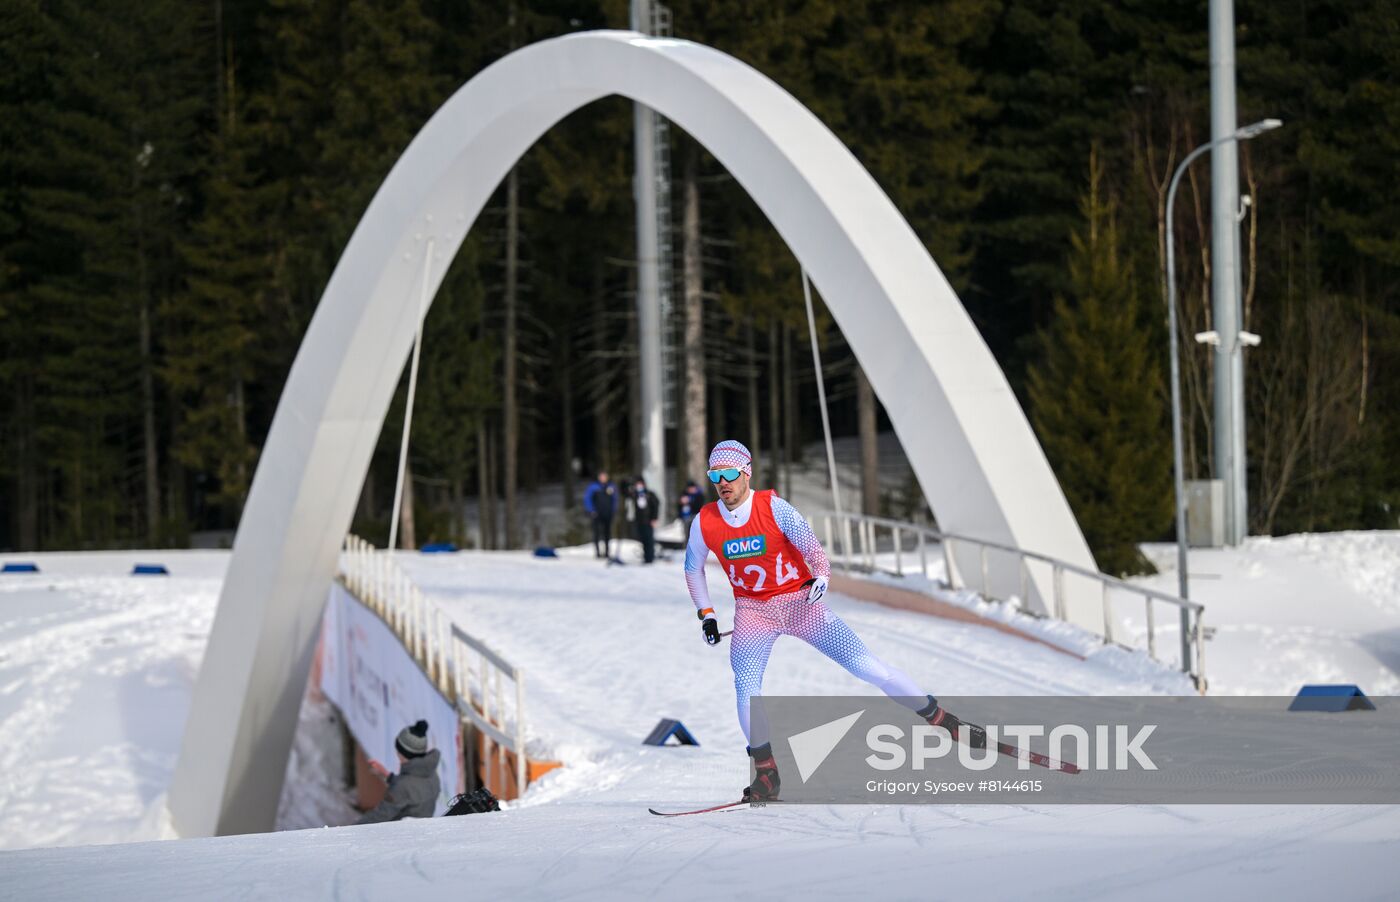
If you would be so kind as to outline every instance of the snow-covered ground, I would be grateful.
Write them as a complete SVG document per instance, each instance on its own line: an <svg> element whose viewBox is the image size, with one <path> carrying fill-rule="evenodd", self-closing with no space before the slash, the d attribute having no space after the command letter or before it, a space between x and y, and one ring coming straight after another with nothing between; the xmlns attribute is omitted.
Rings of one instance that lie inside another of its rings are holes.
<svg viewBox="0 0 1400 902"><path fill-rule="evenodd" d="M1400 531L1320 534L1250 538L1237 549L1191 549L1189 556L1190 595L1206 606L1205 624L1214 636L1206 645L1206 665L1211 693L1235 695L1293 695L1306 683L1354 683L1373 695L1400 695ZM1161 572L1140 582L1174 594L1178 588L1176 545L1148 545L1144 549ZM1162 633L1169 648L1178 641L1179 632L1169 622Z"/></svg>
<svg viewBox="0 0 1400 902"><path fill-rule="evenodd" d="M414 579L458 621L525 670L533 748L565 762L503 814L261 836L85 848L27 848L148 838L158 826L159 799L173 769L189 695L227 557L220 553L33 555L43 574L0 577L0 848L0 897L84 898L116 890L125 897L314 896L458 898L470 892L529 898L754 895L937 897L974 893L1002 896L1179 898L1190 893L1317 897L1343 886L1352 897L1387 898L1400 883L1400 809L1381 806L852 806L769 808L665 821L646 814L647 805L682 807L731 798L747 778L726 651L702 644L676 558L650 566L606 566L582 550L552 560L508 553L402 556ZM1240 550L1198 553L1193 591L1218 631L1208 650L1213 692L1293 691L1302 681L1356 681L1374 693L1393 691L1400 660L1367 650L1395 631L1398 535L1367 533L1252 541ZM1178 673L1113 648L1082 661L1013 636L835 597L831 604L877 652L938 694L1152 694L1190 691ZM798 641L784 638L774 650L764 691L774 694L865 693L871 691ZM693 748L645 748L639 741L662 716L682 719L703 745ZM283 800L284 825L333 819L334 807ZM134 560L168 563L169 579L127 577ZM292 772L307 782L318 768L313 749ZM1165 569L1155 580L1174 588L1176 575ZM302 730L325 714L307 709ZM1322 615L1310 598L1330 600Z"/></svg>
<svg viewBox="0 0 1400 902"><path fill-rule="evenodd" d="M23 555L22 559L39 563L41 573L0 575L0 848L79 844L156 837L159 829L159 802L173 772L194 681L203 653L228 557L226 552L162 552ZM128 575L136 562L163 562L171 569L170 577Z"/></svg>
<svg viewBox="0 0 1400 902"><path fill-rule="evenodd" d="M161 551L25 555L22 560L39 562L40 574L0 576L0 850L40 846L62 846L158 839L165 833L163 802L178 754L193 686L206 644L229 553ZM336 733L336 712L328 703L312 698L305 703L288 773L304 781L326 771L325 750ZM353 815L347 795L317 787L317 792L285 793L278 824L296 827L348 821ZM128 575L134 563L164 562L170 577Z"/></svg>

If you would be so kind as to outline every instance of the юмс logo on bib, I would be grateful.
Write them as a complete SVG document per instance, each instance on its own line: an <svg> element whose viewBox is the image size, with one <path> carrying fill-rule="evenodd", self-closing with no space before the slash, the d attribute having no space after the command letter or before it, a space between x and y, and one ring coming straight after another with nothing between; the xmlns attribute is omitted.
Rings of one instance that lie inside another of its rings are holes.
<svg viewBox="0 0 1400 902"><path fill-rule="evenodd" d="M723 546L724 556L730 560L736 560L763 556L766 551L766 540L764 535L755 535L726 541Z"/></svg>

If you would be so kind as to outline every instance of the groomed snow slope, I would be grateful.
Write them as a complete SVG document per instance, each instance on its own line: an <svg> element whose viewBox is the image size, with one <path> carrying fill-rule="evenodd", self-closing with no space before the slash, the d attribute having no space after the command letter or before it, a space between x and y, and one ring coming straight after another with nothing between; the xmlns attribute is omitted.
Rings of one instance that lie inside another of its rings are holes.
<svg viewBox="0 0 1400 902"><path fill-rule="evenodd" d="M585 552L550 561L514 554L404 555L413 577L461 623L526 670L530 730L535 748L568 764L538 783L523 802L502 814L208 840L16 851L0 855L1 895L22 898L282 897L457 898L475 894L534 898L705 897L723 895L926 898L970 894L1064 899L1272 893L1285 898L1318 897L1344 886L1350 898L1389 898L1400 877L1392 847L1400 834L1400 808L1362 806L845 806L750 809L669 821L647 815L646 806L681 807L730 799L747 778L725 649L704 646L675 560L652 566L605 567ZM218 557L204 563L201 576L157 581L61 574L69 562L87 567L103 556L36 556L47 573L1 583L0 690L5 690L0 746L6 764L0 810L7 845L114 840L140 835L141 812L169 779L195 661L218 587ZM1047 648L998 633L835 598L831 604L877 652L938 694L1145 693L1189 691L1179 675L1111 649L1083 663ZM796 640L783 639L774 652L765 689L770 693L865 693L868 689ZM137 766L92 777L93 791L75 806L56 792L105 750L154 762L139 782ZM116 826L54 836L46 826L77 812L100 822L103 785L131 813L125 837ZM648 748L639 739L663 716L681 718L703 744L697 748ZM128 705L94 712L85 701L109 678L129 688ZM171 662L180 664L166 698L156 691ZM125 573L130 564L111 560L97 566L106 573ZM70 661L44 670L46 657Z"/></svg>

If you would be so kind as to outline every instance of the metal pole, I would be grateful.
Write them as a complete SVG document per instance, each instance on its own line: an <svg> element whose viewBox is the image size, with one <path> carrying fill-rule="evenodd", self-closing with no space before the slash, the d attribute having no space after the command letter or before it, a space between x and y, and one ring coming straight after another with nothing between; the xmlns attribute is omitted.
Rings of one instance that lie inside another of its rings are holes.
<svg viewBox="0 0 1400 902"><path fill-rule="evenodd" d="M640 392L641 469L643 477L661 500L669 496L663 489L665 460L660 329L660 286L658 265L657 194L655 159L655 112L640 103L634 103L634 138L635 160L634 195L636 203L637 257L638 261L637 292ZM631 28L645 33L651 20L649 0L631 0Z"/></svg>
<svg viewBox="0 0 1400 902"><path fill-rule="evenodd" d="M812 302L808 276L804 267L801 272L803 288L815 374L825 440L827 458L834 510L839 520L842 515L842 508L827 403Z"/></svg>
<svg viewBox="0 0 1400 902"><path fill-rule="evenodd" d="M516 687L516 718L515 723L517 778L517 798L524 795L526 789L527 771L527 763L525 742L523 671L517 669L513 675Z"/></svg>
<svg viewBox="0 0 1400 902"><path fill-rule="evenodd" d="M1232 375L1232 409L1235 415L1232 432L1232 457L1235 463L1235 494L1232 507L1236 513L1236 530L1231 544L1240 544L1248 536L1248 503L1245 399L1244 380L1244 344L1241 338L1244 332L1242 271L1240 245L1240 224L1244 217L1238 208L1232 217L1229 235L1233 242L1237 264L1235 272L1236 321L1238 326L1230 342L1230 363Z"/></svg>
<svg viewBox="0 0 1400 902"><path fill-rule="evenodd" d="M1222 144L1234 145L1238 140L1248 140L1266 131L1279 127L1282 123L1276 119L1265 119L1239 129L1224 137L1202 144L1185 157L1176 169L1169 187L1165 208L1169 327L1174 473L1178 559L1179 597L1189 599L1188 562L1181 406L1174 245L1174 201L1181 178L1192 162L1202 154ZM1189 615L1182 609L1182 665L1184 671L1190 672ZM1238 328L1233 341L1238 345ZM1217 419L1217 436L1221 430ZM1226 339L1222 331L1222 344Z"/></svg>
<svg viewBox="0 0 1400 902"><path fill-rule="evenodd" d="M1236 369L1234 364L1241 322L1235 235L1238 194L1237 146L1230 139L1237 131L1233 0L1209 0L1209 57L1211 96L1211 140L1216 147L1211 160L1212 282L1213 325L1221 338L1214 355L1214 472L1224 480L1226 544L1236 545L1244 538L1243 512L1237 509L1244 494L1244 461L1238 457L1236 432L1242 427L1243 411L1236 409Z"/></svg>
<svg viewBox="0 0 1400 902"><path fill-rule="evenodd" d="M1174 245L1174 223L1173 210L1176 193L1182 176L1195 159L1215 145L1208 141L1194 150L1184 158L1174 174L1168 192L1165 209L1166 225L1166 259L1168 290L1168 315L1170 358L1174 478L1178 559L1179 596L1184 599L1189 598L1187 534L1186 529L1186 503L1184 487L1183 431L1180 391L1180 376Z"/></svg>
<svg viewBox="0 0 1400 902"><path fill-rule="evenodd" d="M1109 585L1106 581L1101 583L1101 601L1103 610L1104 632L1104 641L1106 645L1113 641L1111 607L1109 595Z"/></svg>
<svg viewBox="0 0 1400 902"><path fill-rule="evenodd" d="M1204 662L1204 629L1202 621L1203 610L1197 610L1196 615L1196 627L1195 631L1197 655L1196 660L1196 670L1194 675L1197 686L1204 693L1207 683Z"/></svg>
<svg viewBox="0 0 1400 902"><path fill-rule="evenodd" d="M420 355L423 322L426 312L429 296L428 291L430 270L435 244L434 239L429 238L426 245L420 292L419 314L411 360L400 452L392 513L390 525L389 552L396 548L405 472Z"/></svg>
<svg viewBox="0 0 1400 902"><path fill-rule="evenodd" d="M1145 605L1149 657L1156 659L1155 630L1154 617L1152 603L1152 597L1144 595Z"/></svg>

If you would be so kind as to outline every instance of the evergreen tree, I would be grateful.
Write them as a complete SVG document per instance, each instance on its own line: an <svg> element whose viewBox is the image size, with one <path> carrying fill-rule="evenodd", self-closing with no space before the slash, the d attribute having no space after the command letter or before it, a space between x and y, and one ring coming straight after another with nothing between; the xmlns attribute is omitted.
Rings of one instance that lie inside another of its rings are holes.
<svg viewBox="0 0 1400 902"><path fill-rule="evenodd" d="M228 110L223 133L214 140L212 167L204 186L205 210L182 245L187 287L166 306L170 330L163 377L182 402L172 452L183 466L216 479L208 501L227 510L226 522L236 522L251 481L257 451L250 433L249 386L260 376L261 340L271 326L269 288L274 281L273 254L264 225L271 201L268 188L258 185L249 164L253 145L236 111ZM236 95L232 77L228 96Z"/></svg>
<svg viewBox="0 0 1400 902"><path fill-rule="evenodd" d="M1138 285L1121 247L1114 199L1104 194L1104 170L1096 149L1090 155L1089 189L1079 204L1084 223L1071 238L1069 293L1056 298L1054 320L1038 337L1040 355L1028 372L1032 422L1101 570L1112 574L1152 572L1136 544L1158 538L1171 522L1170 442L1165 419L1166 404L1158 357L1152 353L1152 332L1146 329Z"/></svg>
<svg viewBox="0 0 1400 902"><path fill-rule="evenodd" d="M174 241L187 222L201 96L188 74L197 56L189 49L195 18L189 5L161 0L132 11L111 3L27 5L13 11L17 88L11 111L23 128L22 139L6 146L11 177L7 223L16 240L7 253L7 283L26 310L14 392L21 472L21 530L26 541L54 547L156 538L160 489L158 436L165 406L153 379L159 352L158 310L175 283Z"/></svg>
<svg viewBox="0 0 1400 902"><path fill-rule="evenodd" d="M481 239L468 237L424 322L420 370L410 448L415 474L448 483L451 506L446 523L435 522L433 512L420 505L416 515L428 540L464 542L467 533L458 504L477 467L476 437L481 420L497 401L494 375L500 349L481 331L485 294L480 277ZM384 431L398 438L402 433L391 425Z"/></svg>

